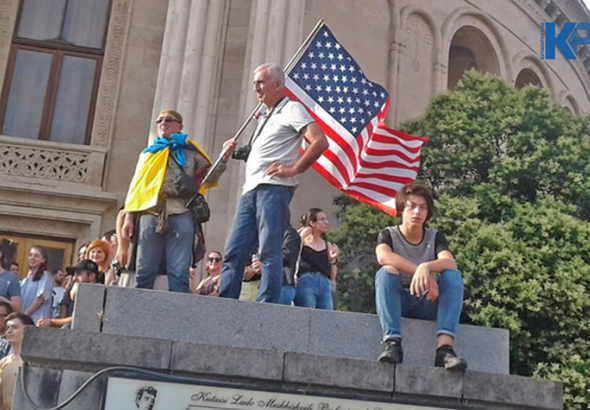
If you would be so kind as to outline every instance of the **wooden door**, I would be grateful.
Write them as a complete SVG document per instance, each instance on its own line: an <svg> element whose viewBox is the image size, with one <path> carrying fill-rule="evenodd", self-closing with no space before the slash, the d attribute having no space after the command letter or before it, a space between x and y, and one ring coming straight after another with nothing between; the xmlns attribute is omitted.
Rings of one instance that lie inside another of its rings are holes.
<svg viewBox="0 0 590 410"><path fill-rule="evenodd" d="M27 274L28 270L28 264L27 260L28 254L32 246L40 246L46 249L48 253L48 270L51 271L54 269L63 269L72 264L72 258L74 251L74 241L69 241L43 237L26 236L4 232L0 232L0 239L10 239L16 244L17 248L15 257L15 261L19 266L19 271L18 273L19 279L23 279Z"/></svg>

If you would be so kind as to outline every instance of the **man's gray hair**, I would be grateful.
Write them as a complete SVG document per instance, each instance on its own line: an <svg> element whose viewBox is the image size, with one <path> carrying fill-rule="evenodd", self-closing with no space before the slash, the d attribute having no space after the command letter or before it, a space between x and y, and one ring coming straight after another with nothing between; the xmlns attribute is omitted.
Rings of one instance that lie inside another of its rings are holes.
<svg viewBox="0 0 590 410"><path fill-rule="evenodd" d="M280 81L284 87L285 83L285 77L284 73L282 69L279 65L272 63L266 63L259 66L254 70L254 74L262 70L266 70L268 74L272 79L276 81Z"/></svg>

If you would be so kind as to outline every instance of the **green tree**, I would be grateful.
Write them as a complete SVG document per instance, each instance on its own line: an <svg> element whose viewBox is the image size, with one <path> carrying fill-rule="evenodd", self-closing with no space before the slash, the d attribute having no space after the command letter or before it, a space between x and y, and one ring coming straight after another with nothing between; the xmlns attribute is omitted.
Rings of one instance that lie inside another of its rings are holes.
<svg viewBox="0 0 590 410"><path fill-rule="evenodd" d="M588 118L575 117L562 108L554 106L547 91L536 86L516 90L503 79L471 71L464 76L455 91L435 97L423 118L405 124L404 132L429 136L430 140L422 149L422 163L419 179L434 188L437 198L437 211L430 225L446 234L466 284L462 323L508 328L511 335L511 372L518 374L564 381L566 409L587 409L590 405L590 262L590 182L586 176L590 174L590 138ZM376 210L342 196L337 201L341 225L331 238L341 246L344 257L339 281L342 309L374 313L374 273L377 269L374 253L377 234L386 226L396 223L394 219Z"/></svg>

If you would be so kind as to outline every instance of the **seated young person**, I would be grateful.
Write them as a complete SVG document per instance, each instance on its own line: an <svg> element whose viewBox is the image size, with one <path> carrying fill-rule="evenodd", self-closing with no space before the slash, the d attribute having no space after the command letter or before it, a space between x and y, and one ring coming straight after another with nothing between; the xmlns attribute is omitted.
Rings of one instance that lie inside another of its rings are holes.
<svg viewBox="0 0 590 410"><path fill-rule="evenodd" d="M376 289L376 305L383 332L383 352L378 356L379 361L400 364L403 359L401 323L401 316L413 318L437 321L437 349L435 359L435 366L453 370L463 370L467 368L467 362L455 354L453 347L455 333L461 313L463 300L463 282L447 242L443 234L434 229L425 228L425 224L434 213L434 201L431 191L425 186L410 183L399 190L396 199L396 208L402 220L401 225L385 228L379 235L376 251L377 260L382 267L377 273L375 281Z"/></svg>
<svg viewBox="0 0 590 410"><path fill-rule="evenodd" d="M70 329L73 322L73 315L74 303L80 283L88 283L95 284L99 275L99 268L96 262L89 259L85 259L80 261L77 265L66 268L67 275L73 277L73 283L71 288L66 290L60 306L60 314L58 318L43 317L37 322L37 326L42 327L56 327Z"/></svg>

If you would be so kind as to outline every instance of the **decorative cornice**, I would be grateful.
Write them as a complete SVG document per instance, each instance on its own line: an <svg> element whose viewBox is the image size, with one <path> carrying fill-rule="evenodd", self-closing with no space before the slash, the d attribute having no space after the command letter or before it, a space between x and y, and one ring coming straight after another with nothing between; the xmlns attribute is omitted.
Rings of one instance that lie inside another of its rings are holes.
<svg viewBox="0 0 590 410"><path fill-rule="evenodd" d="M117 98L123 62L123 57L129 25L131 0L114 0L112 5L110 21L108 29L106 47L102 67L91 138L91 146L106 147L113 129Z"/></svg>
<svg viewBox="0 0 590 410"><path fill-rule="evenodd" d="M526 14L540 27L541 23L546 23L550 18L550 16L543 12L539 5L538 6L534 0L510 0ZM586 94L590 94L590 76L584 65L580 59L575 60L568 60L574 69L580 76L582 79L586 89ZM561 10L559 14L561 15Z"/></svg>
<svg viewBox="0 0 590 410"><path fill-rule="evenodd" d="M6 143L0 142L0 175L7 177L22 177L66 182L85 183L89 174L90 162L90 152L87 153L47 148L44 148Z"/></svg>

